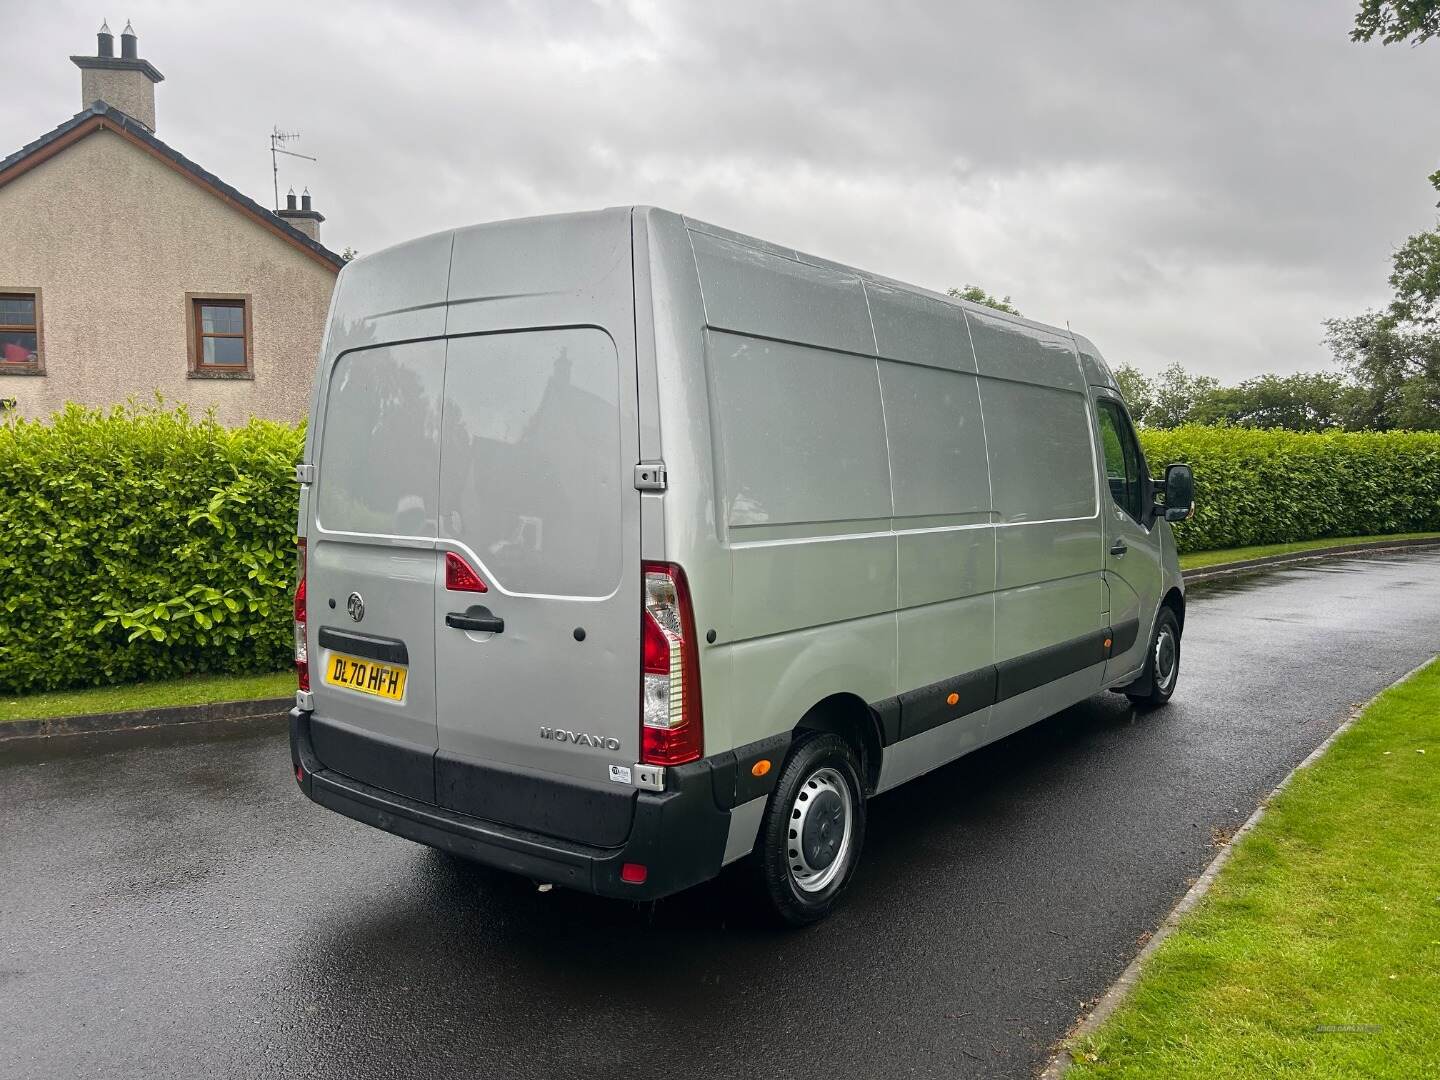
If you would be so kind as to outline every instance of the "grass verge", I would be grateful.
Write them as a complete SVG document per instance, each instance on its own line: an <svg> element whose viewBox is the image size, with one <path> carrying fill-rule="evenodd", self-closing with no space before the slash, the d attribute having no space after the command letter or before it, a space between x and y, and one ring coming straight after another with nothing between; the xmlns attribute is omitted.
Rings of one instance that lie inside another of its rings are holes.
<svg viewBox="0 0 1440 1080"><path fill-rule="evenodd" d="M1094 1035L1078 1042L1067 1080L1170 1077L1413 1077L1437 1074L1440 1056L1440 830L1440 662L1432 662L1422 673L1383 694L1322 758L1297 774L1250 833L1243 837L1204 901L1153 954L1129 1000Z"/></svg>
<svg viewBox="0 0 1440 1080"><path fill-rule="evenodd" d="M1440 541L1440 532L1416 532L1384 535L1324 538L1297 542L1254 546L1188 553L1178 556L1182 570L1189 570L1271 556L1306 552L1330 547L1392 540L1433 539Z"/></svg>
<svg viewBox="0 0 1440 1080"><path fill-rule="evenodd" d="M17 720L47 718L232 701L287 697L295 690L295 677L293 669L281 672L246 675L198 675L179 679L0 698L0 723Z"/></svg>

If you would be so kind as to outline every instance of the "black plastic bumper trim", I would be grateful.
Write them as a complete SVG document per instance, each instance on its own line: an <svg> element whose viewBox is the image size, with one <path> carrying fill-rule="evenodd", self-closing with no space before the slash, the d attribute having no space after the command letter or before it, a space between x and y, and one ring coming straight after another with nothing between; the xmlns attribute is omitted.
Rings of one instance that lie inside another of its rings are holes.
<svg viewBox="0 0 1440 1080"><path fill-rule="evenodd" d="M416 745L397 739L367 732L359 732L345 725L314 717L310 722L309 735L313 751L323 766L372 786L426 802L435 802L434 748Z"/></svg>
<svg viewBox="0 0 1440 1080"><path fill-rule="evenodd" d="M710 758L666 769L666 791L636 793L631 831L621 846L609 848L586 845L470 816L377 787L331 769L316 755L311 736L314 723L310 714L294 708L289 714L292 761L302 790L314 801L339 813L388 832L518 874L604 896L636 900L659 899L714 877L719 873L729 829L729 812L716 806ZM631 861L647 867L647 881L637 885L621 880L621 866Z"/></svg>
<svg viewBox="0 0 1440 1080"><path fill-rule="evenodd" d="M1104 661L1109 653L1105 643L1113 637L1107 628L997 664L997 701L1008 699Z"/></svg>
<svg viewBox="0 0 1440 1080"><path fill-rule="evenodd" d="M794 737L794 732L788 731L710 757L715 802L718 807L727 811L741 804L769 794L778 782L779 773ZM769 760L770 767L757 776L753 768L762 760Z"/></svg>
<svg viewBox="0 0 1440 1080"><path fill-rule="evenodd" d="M1138 634L1139 620L1130 620L1115 628L1105 628L1058 644L871 703L881 720L882 745L888 746L1099 663L1130 648ZM950 694L956 695L956 704L949 704Z"/></svg>
<svg viewBox="0 0 1440 1080"><path fill-rule="evenodd" d="M1113 642L1110 652L1111 656L1121 655L1132 648L1138 636L1139 624L1139 619L1130 619L1113 628Z"/></svg>
<svg viewBox="0 0 1440 1080"><path fill-rule="evenodd" d="M638 790L627 785L590 783L568 778L562 781L552 775L520 768L483 763L441 751L434 755L434 801L443 808L474 817L596 847L608 848L622 845L630 834Z"/></svg>
<svg viewBox="0 0 1440 1080"><path fill-rule="evenodd" d="M908 738L991 705L997 700L997 671L993 665L973 672L948 679L900 695L900 738ZM952 694L957 697L953 705L948 701Z"/></svg>

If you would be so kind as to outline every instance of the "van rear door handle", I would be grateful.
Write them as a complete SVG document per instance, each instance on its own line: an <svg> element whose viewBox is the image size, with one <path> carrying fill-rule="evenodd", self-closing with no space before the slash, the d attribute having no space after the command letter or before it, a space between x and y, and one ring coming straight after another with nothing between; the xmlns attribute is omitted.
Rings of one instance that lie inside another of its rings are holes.
<svg viewBox="0 0 1440 1080"><path fill-rule="evenodd" d="M462 613L456 612L447 613L444 620L447 626L468 631L502 633L505 627L503 618L496 616L484 605L474 605Z"/></svg>
<svg viewBox="0 0 1440 1080"><path fill-rule="evenodd" d="M1123 539L1117 539L1112 545L1109 550L1109 554L1113 556L1118 557L1125 555L1128 550L1128 547Z"/></svg>

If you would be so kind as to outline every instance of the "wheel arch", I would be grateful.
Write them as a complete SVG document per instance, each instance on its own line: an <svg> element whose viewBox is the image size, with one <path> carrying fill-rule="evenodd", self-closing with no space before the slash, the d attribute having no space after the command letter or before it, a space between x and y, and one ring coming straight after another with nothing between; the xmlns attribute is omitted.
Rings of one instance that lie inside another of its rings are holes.
<svg viewBox="0 0 1440 1080"><path fill-rule="evenodd" d="M838 735L849 743L860 761L862 782L867 796L875 791L879 776L882 753L881 729L879 719L874 710L858 695L848 692L839 692L827 696L810 707L793 730L796 738L805 732L828 732Z"/></svg>
<svg viewBox="0 0 1440 1080"><path fill-rule="evenodd" d="M1174 613L1182 635L1185 622L1185 598L1183 592L1177 587L1172 587L1162 599L1161 606L1170 608Z"/></svg>

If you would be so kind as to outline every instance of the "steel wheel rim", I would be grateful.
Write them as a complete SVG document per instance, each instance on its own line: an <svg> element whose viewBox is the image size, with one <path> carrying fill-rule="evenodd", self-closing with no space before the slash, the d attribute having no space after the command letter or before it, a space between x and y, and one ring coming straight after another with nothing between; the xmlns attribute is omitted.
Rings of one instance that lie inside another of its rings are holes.
<svg viewBox="0 0 1440 1080"><path fill-rule="evenodd" d="M787 864L792 882L803 893L812 894L822 891L842 875L850 859L853 833L854 806L849 785L838 770L827 766L816 770L803 781L792 804L786 839Z"/></svg>
<svg viewBox="0 0 1440 1080"><path fill-rule="evenodd" d="M1178 644L1169 628L1165 626L1157 635L1154 652L1154 668L1156 685L1163 692L1167 692L1173 684L1178 666Z"/></svg>

